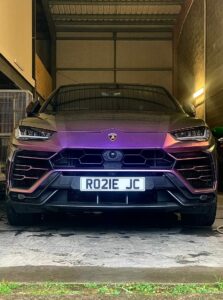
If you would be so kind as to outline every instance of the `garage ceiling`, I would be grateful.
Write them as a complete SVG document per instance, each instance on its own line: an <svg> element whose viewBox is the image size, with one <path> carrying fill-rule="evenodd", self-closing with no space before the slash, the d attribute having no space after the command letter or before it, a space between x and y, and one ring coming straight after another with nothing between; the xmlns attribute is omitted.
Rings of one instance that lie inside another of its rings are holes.
<svg viewBox="0 0 223 300"><path fill-rule="evenodd" d="M48 11L48 16L51 20L52 25L57 34L73 32L94 32L98 31L119 32L133 31L158 32L171 32L173 29L182 6L185 0L140 0L136 1L132 0L123 0L119 1L111 0L50 0L46 1L43 1L45 7Z"/></svg>

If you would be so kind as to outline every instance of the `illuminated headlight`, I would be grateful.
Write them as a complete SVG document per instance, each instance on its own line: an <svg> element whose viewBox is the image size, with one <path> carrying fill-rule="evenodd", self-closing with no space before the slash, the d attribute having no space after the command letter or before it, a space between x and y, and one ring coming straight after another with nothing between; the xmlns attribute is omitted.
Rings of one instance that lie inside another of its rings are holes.
<svg viewBox="0 0 223 300"><path fill-rule="evenodd" d="M172 134L175 138L176 139L182 141L207 141L210 137L211 134L209 129L208 128L203 126L204 127L197 127L185 129L180 130L172 132Z"/></svg>
<svg viewBox="0 0 223 300"><path fill-rule="evenodd" d="M19 140L46 140L50 138L54 132L46 129L42 129L38 128L24 126L20 126L16 128L15 133L15 138Z"/></svg>

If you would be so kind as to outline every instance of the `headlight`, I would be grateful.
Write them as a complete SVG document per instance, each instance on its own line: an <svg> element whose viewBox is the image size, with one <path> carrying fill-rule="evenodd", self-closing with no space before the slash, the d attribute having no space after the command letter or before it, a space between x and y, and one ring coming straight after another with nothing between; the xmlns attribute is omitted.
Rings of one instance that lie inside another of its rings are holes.
<svg viewBox="0 0 223 300"><path fill-rule="evenodd" d="M21 140L46 140L50 138L54 132L46 129L42 129L38 128L23 126L18 126L15 131L15 135L16 139Z"/></svg>
<svg viewBox="0 0 223 300"><path fill-rule="evenodd" d="M207 141L210 137L211 134L209 129L208 128L203 126L204 127L197 127L185 129L179 130L172 132L172 134L175 138L176 139L182 141Z"/></svg>

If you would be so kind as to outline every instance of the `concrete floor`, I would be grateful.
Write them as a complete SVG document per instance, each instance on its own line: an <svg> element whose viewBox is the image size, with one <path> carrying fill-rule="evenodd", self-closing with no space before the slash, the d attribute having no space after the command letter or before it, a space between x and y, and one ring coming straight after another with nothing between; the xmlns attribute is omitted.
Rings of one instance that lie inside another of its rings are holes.
<svg viewBox="0 0 223 300"><path fill-rule="evenodd" d="M216 227L223 224L223 196L220 195L217 219L212 229L188 228L183 228L175 215L168 215L136 216L107 214L109 215L83 215L75 217L61 216L56 215L45 221L39 227L10 227L7 222L4 210L4 201L0 204L0 279L34 281L48 280L83 281L87 280L96 281L171 281L213 281L223 277L223 235L217 234Z"/></svg>

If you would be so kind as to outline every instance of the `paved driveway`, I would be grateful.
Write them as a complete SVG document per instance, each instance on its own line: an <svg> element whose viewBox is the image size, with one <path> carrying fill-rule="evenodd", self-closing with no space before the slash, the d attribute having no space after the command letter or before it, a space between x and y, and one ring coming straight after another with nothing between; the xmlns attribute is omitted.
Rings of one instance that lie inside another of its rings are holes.
<svg viewBox="0 0 223 300"><path fill-rule="evenodd" d="M116 215L112 214L100 215L94 215L86 214L78 216L62 216L56 215L47 219L39 227L10 227L7 222L4 210L4 202L0 206L0 278L13 279L14 277L22 280L22 273L26 280L31 279L28 274L32 274L36 280L41 280L47 273L49 278L62 279L61 271L58 275L58 270L62 270L65 277L69 282L69 269L75 278L82 280L86 278L97 279L96 272L100 273L100 278L106 280L106 275L113 274L113 278L108 276L113 282L121 273L124 280L145 279L139 270L149 271L150 278L159 273L161 278L165 269L165 274L172 270L170 278L178 279L187 274L188 280L195 270L206 274L213 269L212 275L223 277L223 236L216 232L215 228L223 223L223 197L220 196L218 216L213 229L183 228L176 215L137 215ZM78 270L79 278L74 270ZM39 272L39 278L35 272ZM85 275L81 273L84 269ZM134 273L139 276L134 277Z"/></svg>

